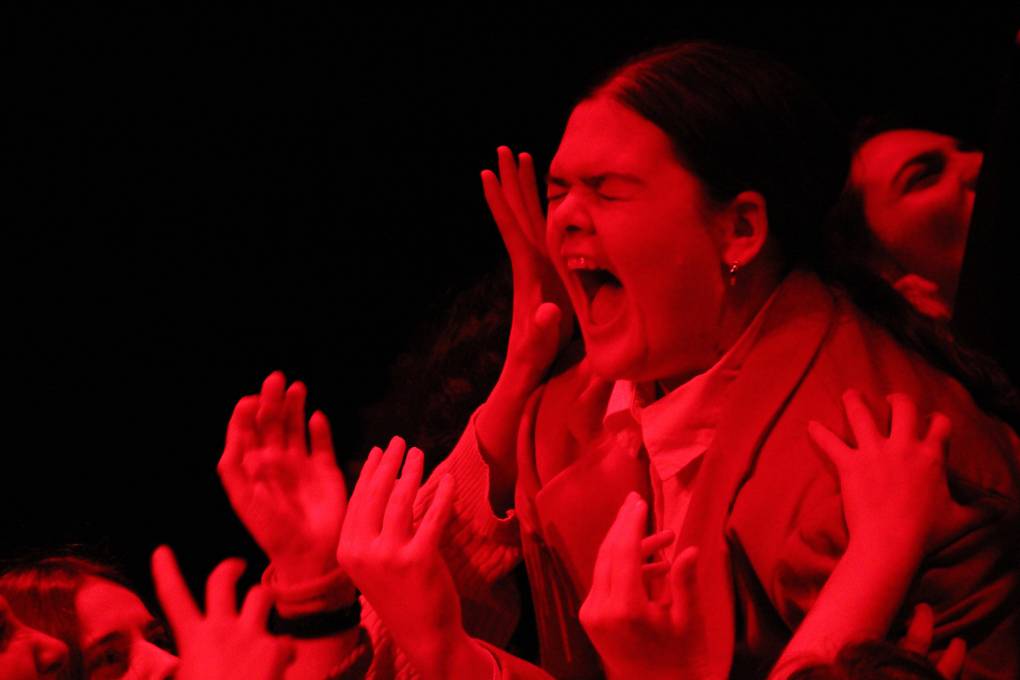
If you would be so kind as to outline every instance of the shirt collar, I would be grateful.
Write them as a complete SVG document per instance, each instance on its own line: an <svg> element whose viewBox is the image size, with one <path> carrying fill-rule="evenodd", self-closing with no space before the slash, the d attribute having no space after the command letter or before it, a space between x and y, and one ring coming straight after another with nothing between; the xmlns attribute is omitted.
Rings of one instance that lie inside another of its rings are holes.
<svg viewBox="0 0 1020 680"><path fill-rule="evenodd" d="M640 447L632 445L639 436L658 475L663 479L673 476L705 452L711 443L720 420L726 394L757 338L767 310L776 296L775 291L731 348L710 368L657 400L654 384L640 384L626 380L615 381L602 422L605 428L616 435L618 440L632 442L627 448L636 455Z"/></svg>

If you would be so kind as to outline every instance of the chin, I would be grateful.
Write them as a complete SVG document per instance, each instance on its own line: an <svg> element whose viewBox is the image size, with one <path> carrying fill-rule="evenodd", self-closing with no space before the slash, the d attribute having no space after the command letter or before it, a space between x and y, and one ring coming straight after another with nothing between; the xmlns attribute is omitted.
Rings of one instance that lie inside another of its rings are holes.
<svg viewBox="0 0 1020 680"><path fill-rule="evenodd" d="M647 373L640 358L613 348L601 348L596 345L586 345L590 350L586 349L586 354L591 372L600 378L611 381L624 380L639 382L647 380Z"/></svg>

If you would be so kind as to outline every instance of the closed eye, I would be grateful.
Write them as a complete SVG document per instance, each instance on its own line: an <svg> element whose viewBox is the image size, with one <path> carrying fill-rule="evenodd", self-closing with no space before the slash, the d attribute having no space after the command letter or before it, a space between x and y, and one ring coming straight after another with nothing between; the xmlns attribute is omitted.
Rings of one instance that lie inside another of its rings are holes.
<svg viewBox="0 0 1020 680"><path fill-rule="evenodd" d="M945 167L945 157L941 154L927 154L917 159L911 164L918 167L910 173L904 185L903 193L907 193L934 184L941 175Z"/></svg>

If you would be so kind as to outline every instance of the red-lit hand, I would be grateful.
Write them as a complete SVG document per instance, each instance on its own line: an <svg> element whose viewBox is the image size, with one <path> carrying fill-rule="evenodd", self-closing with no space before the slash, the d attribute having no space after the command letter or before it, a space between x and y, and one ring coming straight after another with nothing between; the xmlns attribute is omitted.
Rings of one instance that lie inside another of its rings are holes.
<svg viewBox="0 0 1020 680"><path fill-rule="evenodd" d="M899 646L918 655L927 656L932 645L934 629L934 613L929 605L923 603L916 605L906 636L900 641ZM963 639L957 637L952 639L948 647L941 655L936 664L936 668L942 676L948 680L954 680L959 677L966 657L966 645Z"/></svg>
<svg viewBox="0 0 1020 680"><path fill-rule="evenodd" d="M572 328L571 305L562 284L549 258L545 240L546 221L541 208L532 158L528 153L521 153L516 163L512 151L505 146L498 149L499 176L488 170L483 171L482 178L485 197L511 259L514 290L513 314L506 370L521 370L536 386L555 357L558 350L569 338Z"/></svg>
<svg viewBox="0 0 1020 680"><path fill-rule="evenodd" d="M423 473L423 453L415 447L409 450L400 477L395 478L406 448L403 440L395 437L383 453L378 447L371 451L352 494L337 553L337 559L361 591L411 662L426 677L489 677L492 661L486 651L474 645L463 629L459 597L451 575L439 551L439 541L453 507L453 477L442 478L431 504L417 528L413 524L413 504Z"/></svg>
<svg viewBox="0 0 1020 680"><path fill-rule="evenodd" d="M942 298L937 284L925 278L915 274L907 274L899 279L893 284L896 291L915 307L917 311L924 315L939 321L948 321L951 317L951 312L948 306Z"/></svg>
<svg viewBox="0 0 1020 680"><path fill-rule="evenodd" d="M322 412L315 412L307 424L312 447L309 453L304 424L305 386L297 381L285 390L285 376L275 371L265 380L260 395L246 396L239 401L229 423L225 449L218 466L219 475L235 512L277 569L277 578L284 583L294 583L313 578L336 568L335 551L345 511L346 493L343 477L336 464L328 421Z"/></svg>
<svg viewBox="0 0 1020 680"><path fill-rule="evenodd" d="M909 397L897 393L887 398L891 408L891 424L889 437L881 434L870 411L858 391L848 389L843 398L849 423L857 443L855 450L817 422L809 423L809 435L836 467L839 476L845 519L852 543L869 545L880 555L892 550L918 560L960 532L968 524L969 514L950 497L946 475L945 456L951 425L947 417L938 413L932 414L926 434L919 438L917 408Z"/></svg>
<svg viewBox="0 0 1020 680"><path fill-rule="evenodd" d="M537 388L559 351L570 338L573 322L572 307L546 251L545 238L545 218L540 204L532 159L526 152L519 155L519 165L508 147L499 147L499 177L489 169L482 172L484 194L509 254L512 267L514 295L509 345L502 372L476 422L478 440L490 466L492 484L490 498L498 511L511 505L516 478L515 446L518 423L528 396Z"/></svg>
<svg viewBox="0 0 1020 680"><path fill-rule="evenodd" d="M294 658L294 645L289 639L274 637L267 632L266 627L272 603L269 593L260 585L249 590L239 613L236 607L236 584L245 567L243 561L234 559L221 562L209 576L206 585L206 611L204 617L192 598L171 550L164 546L155 551L152 558L152 569L157 595L173 632L180 655L180 664L174 676L176 680L279 680Z"/></svg>
<svg viewBox="0 0 1020 680"><path fill-rule="evenodd" d="M660 562L645 564L647 558L673 541L673 532L663 532L644 539L648 504L632 493L624 503L600 547L594 570L591 589L579 612L580 621L598 651L609 679L709 678L706 646L695 582L697 548L685 549L670 565Z"/></svg>

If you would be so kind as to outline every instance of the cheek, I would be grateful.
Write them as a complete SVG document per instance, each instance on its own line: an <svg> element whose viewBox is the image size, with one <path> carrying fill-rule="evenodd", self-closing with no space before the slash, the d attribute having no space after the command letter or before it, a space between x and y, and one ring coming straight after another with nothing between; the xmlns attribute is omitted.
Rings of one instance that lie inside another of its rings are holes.
<svg viewBox="0 0 1020 680"><path fill-rule="evenodd" d="M931 254L932 249L951 247L964 241L971 203L966 195L959 192L933 190L903 202L900 209L886 216L881 228L875 228L876 234L885 247L897 255L910 259Z"/></svg>
<svg viewBox="0 0 1020 680"><path fill-rule="evenodd" d="M634 292L634 304L639 309L652 344L700 342L697 338L710 333L718 321L723 289L719 266L709 252L704 252L698 257L671 258L654 263L641 271Z"/></svg>

